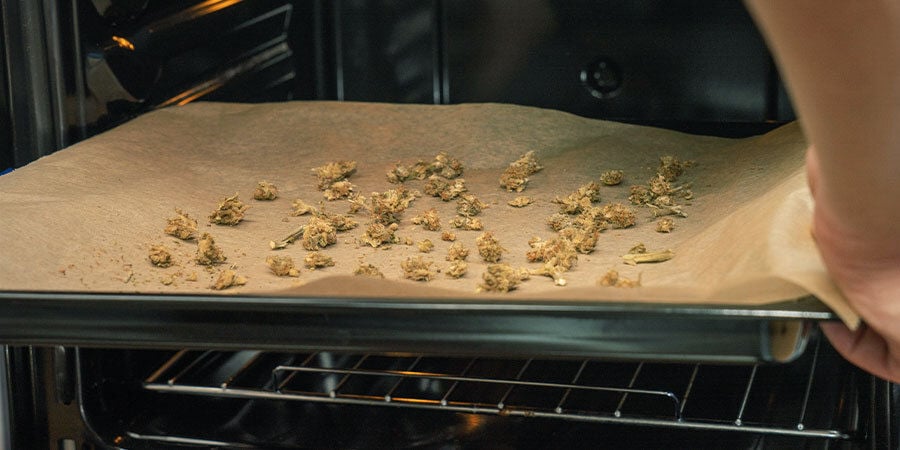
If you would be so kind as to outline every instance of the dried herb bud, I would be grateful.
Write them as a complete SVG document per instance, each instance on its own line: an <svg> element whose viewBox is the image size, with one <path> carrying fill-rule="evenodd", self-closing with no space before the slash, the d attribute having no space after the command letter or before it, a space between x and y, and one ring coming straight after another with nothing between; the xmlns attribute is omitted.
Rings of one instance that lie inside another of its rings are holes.
<svg viewBox="0 0 900 450"><path fill-rule="evenodd" d="M281 277L288 276L293 277L297 277L300 275L300 271L295 266L293 259L289 256L272 255L266 258L266 263L274 275Z"/></svg>
<svg viewBox="0 0 900 450"><path fill-rule="evenodd" d="M253 196L254 200L273 200L278 197L278 192L277 187L273 184L266 181L259 181L254 191Z"/></svg>
<svg viewBox="0 0 900 450"><path fill-rule="evenodd" d="M624 177L624 172L621 170L612 170L601 173L600 180L604 185L611 186L618 185L623 181Z"/></svg>

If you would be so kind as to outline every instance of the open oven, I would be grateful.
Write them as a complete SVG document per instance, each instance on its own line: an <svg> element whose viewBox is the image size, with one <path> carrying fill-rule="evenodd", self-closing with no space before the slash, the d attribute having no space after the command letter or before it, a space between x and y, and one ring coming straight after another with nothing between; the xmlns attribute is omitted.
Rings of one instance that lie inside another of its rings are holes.
<svg viewBox="0 0 900 450"><path fill-rule="evenodd" d="M6 291L0 285L0 342L4 343L1 448L437 448L900 448L897 388L844 362L817 331L816 322L837 317L814 299L755 307L510 302L506 304L343 299L142 295ZM794 119L791 105L767 49L740 1L482 0L87 0L47 1L2 0L3 64L0 170L8 171L147 112L197 101L260 102L331 100L434 104L500 102L549 108L586 116L726 137L758 135ZM777 348L783 334L794 336L790 348Z"/></svg>

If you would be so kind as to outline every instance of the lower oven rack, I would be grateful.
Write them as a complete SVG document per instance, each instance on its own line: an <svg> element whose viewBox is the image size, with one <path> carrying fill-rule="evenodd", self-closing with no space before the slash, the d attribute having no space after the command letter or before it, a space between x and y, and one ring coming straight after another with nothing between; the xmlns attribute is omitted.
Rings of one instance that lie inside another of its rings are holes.
<svg viewBox="0 0 900 450"><path fill-rule="evenodd" d="M820 395L853 374L828 346L816 341L811 351L785 369L782 365L724 365L586 360L460 358L434 358L419 354L341 354L322 351L293 355L254 351L235 352L180 350L146 379L142 387L151 392L182 395L435 410L457 413L552 419L590 423L788 436L836 441L858 440L864 431L857 428L859 412L851 398L860 392ZM131 438L151 441L185 439L131 432Z"/></svg>

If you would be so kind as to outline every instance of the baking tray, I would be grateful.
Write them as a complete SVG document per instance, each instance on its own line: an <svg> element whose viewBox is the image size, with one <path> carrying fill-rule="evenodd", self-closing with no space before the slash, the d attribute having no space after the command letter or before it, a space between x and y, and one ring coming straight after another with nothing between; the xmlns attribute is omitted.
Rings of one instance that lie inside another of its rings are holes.
<svg viewBox="0 0 900 450"><path fill-rule="evenodd" d="M837 319L829 309L812 297L760 306L692 305L637 303L551 302L516 300L502 302L443 299L378 299L364 296L331 298L232 295L166 295L0 291L0 342L12 345L67 345L95 347L308 350L403 352L474 356L489 355L598 358L739 363L788 362L802 354L817 321Z"/></svg>

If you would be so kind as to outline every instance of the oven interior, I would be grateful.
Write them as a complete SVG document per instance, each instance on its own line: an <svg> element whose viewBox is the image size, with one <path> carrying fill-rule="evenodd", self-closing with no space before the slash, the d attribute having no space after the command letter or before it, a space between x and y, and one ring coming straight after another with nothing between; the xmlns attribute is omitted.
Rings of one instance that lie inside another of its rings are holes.
<svg viewBox="0 0 900 450"><path fill-rule="evenodd" d="M263 102L297 100L339 100L444 104L471 102L507 102L562 110L583 116L665 127L689 132L736 137L757 134L794 119L792 107L767 49L740 1L490 0L204 0L70 0L61 2L2 1L3 77L0 172L9 170L154 109L198 101ZM200 344L186 349L139 350L109 346L6 347L7 398L14 448L384 448L674 448L788 448L897 448L896 388L850 366L822 339L814 337L803 355L789 364L716 364L683 361L575 359L521 349L514 355L421 354L400 347L388 352L260 351L243 348L206 350Z"/></svg>

